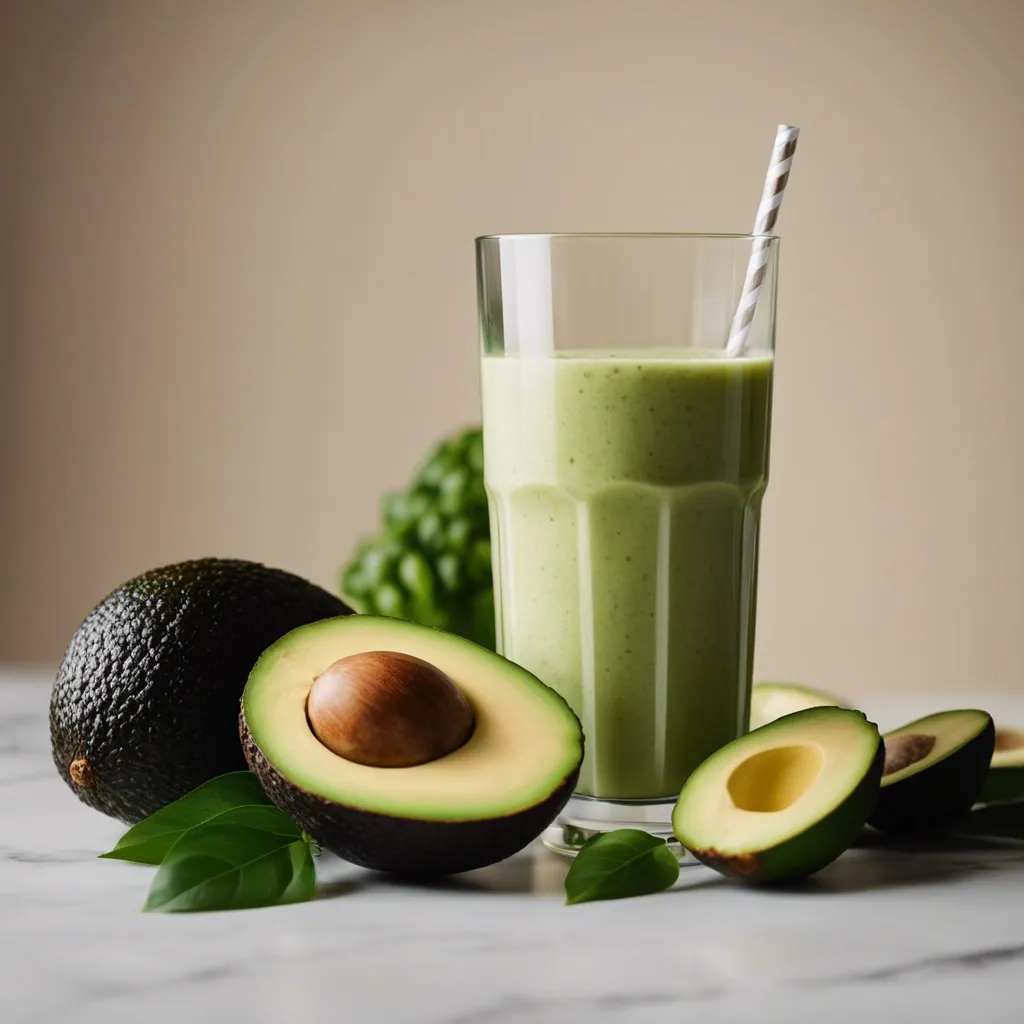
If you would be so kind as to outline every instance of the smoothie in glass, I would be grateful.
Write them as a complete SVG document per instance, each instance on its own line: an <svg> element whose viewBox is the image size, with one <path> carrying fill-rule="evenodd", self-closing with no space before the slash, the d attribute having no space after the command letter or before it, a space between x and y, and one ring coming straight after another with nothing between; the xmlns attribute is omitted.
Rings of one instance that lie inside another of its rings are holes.
<svg viewBox="0 0 1024 1024"><path fill-rule="evenodd" d="M758 533L761 501L767 481L773 361L769 351L729 359L720 349L574 349L545 355L485 355L482 362L486 486L489 494L500 651L563 694L583 722L587 751L577 793L605 800L674 799L689 774L710 754L745 731L752 660Z"/></svg>

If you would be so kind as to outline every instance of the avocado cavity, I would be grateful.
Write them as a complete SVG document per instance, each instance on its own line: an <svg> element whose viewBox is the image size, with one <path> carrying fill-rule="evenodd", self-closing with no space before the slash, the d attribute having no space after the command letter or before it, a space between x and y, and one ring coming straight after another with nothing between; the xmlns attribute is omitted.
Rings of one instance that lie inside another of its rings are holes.
<svg viewBox="0 0 1024 1024"><path fill-rule="evenodd" d="M741 810L768 813L779 812L791 806L811 787L821 771L823 759L820 749L807 745L794 745L765 750L743 761L730 775L727 788L734 805Z"/></svg>

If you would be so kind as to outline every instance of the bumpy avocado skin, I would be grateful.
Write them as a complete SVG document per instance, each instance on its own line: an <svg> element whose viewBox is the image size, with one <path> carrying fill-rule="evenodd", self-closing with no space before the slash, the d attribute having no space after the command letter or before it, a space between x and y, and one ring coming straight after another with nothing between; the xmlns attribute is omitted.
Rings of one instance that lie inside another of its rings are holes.
<svg viewBox="0 0 1024 1024"><path fill-rule="evenodd" d="M327 617L349 614L351 610L334 595L292 574L247 561L203 559L163 567L134 578L106 597L87 617L73 636L57 675L50 702L51 753L62 778L84 803L128 823L135 823L217 775L246 767L237 732L237 706L249 672L263 650L291 629ZM73 781L71 765L77 761L79 781L85 759L84 785Z"/></svg>
<svg viewBox="0 0 1024 1024"><path fill-rule="evenodd" d="M407 491L384 496L381 509L382 533L362 543L341 573L341 592L363 613L403 618L448 631L495 650L495 623L488 506L483 479L483 434L477 426L443 441L433 449L417 471Z"/></svg>
<svg viewBox="0 0 1024 1024"><path fill-rule="evenodd" d="M542 802L517 813L499 818L449 822L412 819L360 810L319 797L291 783L267 759L249 732L243 712L239 717L239 729L246 760L272 801L322 846L347 861L371 869L412 876L432 876L464 872L496 863L523 849L549 825L566 804L578 778L579 766Z"/></svg>
<svg viewBox="0 0 1024 1024"><path fill-rule="evenodd" d="M739 854L724 854L714 850L694 848L681 839L697 859L723 874L754 883L789 883L808 877L830 864L851 846L860 834L876 801L885 758L884 746L880 738L873 760L858 786L837 809L808 829L771 848Z"/></svg>
<svg viewBox="0 0 1024 1024"><path fill-rule="evenodd" d="M874 827L889 834L904 834L929 831L940 828L967 813L979 799L987 779L995 740L994 722L990 719L976 736L941 760L891 785L881 787L877 804L868 822Z"/></svg>

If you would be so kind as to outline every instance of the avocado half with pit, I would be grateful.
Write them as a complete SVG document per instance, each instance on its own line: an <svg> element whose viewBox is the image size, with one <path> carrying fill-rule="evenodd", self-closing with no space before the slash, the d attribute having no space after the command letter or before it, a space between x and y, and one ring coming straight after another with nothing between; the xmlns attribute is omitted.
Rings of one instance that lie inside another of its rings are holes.
<svg viewBox="0 0 1024 1024"><path fill-rule="evenodd" d="M915 721L884 735L885 763L877 807L869 820L874 827L890 833L922 831L940 827L968 812L979 797L985 784L994 750L995 730L991 716L985 711L968 709L941 712Z"/></svg>
<svg viewBox="0 0 1024 1024"><path fill-rule="evenodd" d="M824 706L845 707L845 703L837 698L827 693L807 687L784 683L766 683L755 684L752 689L750 712L750 729L755 730L783 716L811 708Z"/></svg>
<svg viewBox="0 0 1024 1024"><path fill-rule="evenodd" d="M717 751L694 772L681 791L672 819L675 836L697 859L724 874L755 882L788 882L811 875L837 858L858 837L875 802L885 753L877 728L859 712L831 707L819 707L790 714L736 740Z"/></svg>
<svg viewBox="0 0 1024 1024"><path fill-rule="evenodd" d="M994 750L986 780L978 800L982 803L990 803L1024 799L1024 729L997 726L995 730Z"/></svg>
<svg viewBox="0 0 1024 1024"><path fill-rule="evenodd" d="M377 870L425 875L464 872L504 859L527 845L551 823L572 793L584 752L581 724L562 698L523 668L465 639L418 624L384 617L354 616L326 620L291 631L266 651L253 668L243 695L240 726L245 757L271 799L324 847L351 862Z"/></svg>

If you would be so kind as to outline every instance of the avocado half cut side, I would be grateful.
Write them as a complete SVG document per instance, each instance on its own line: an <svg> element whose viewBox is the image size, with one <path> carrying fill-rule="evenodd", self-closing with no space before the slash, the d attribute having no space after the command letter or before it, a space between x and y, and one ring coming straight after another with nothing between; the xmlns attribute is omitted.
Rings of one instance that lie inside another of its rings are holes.
<svg viewBox="0 0 1024 1024"><path fill-rule="evenodd" d="M456 873L482 867L512 855L538 836L564 806L576 782L584 749L580 723L563 699L526 670L468 640L411 622L375 616L353 616L326 620L292 631L267 650L253 668L242 698L240 727L245 757L271 799L320 844L350 862L378 870L425 875ZM315 679L339 660L368 652L393 652L423 661L445 673L464 695L473 712L473 729L465 743L443 757L409 767L376 767L340 757L317 739L307 716L307 699Z"/></svg>
<svg viewBox="0 0 1024 1024"><path fill-rule="evenodd" d="M696 770L683 787L673 814L674 834L695 857L724 874L755 882L784 882L806 877L826 866L848 848L861 831L876 799L885 753L877 728L859 712L832 707L819 707L790 714L736 740L717 751Z"/></svg>
<svg viewBox="0 0 1024 1024"><path fill-rule="evenodd" d="M978 799L985 783L994 749L995 729L991 716L985 711L967 709L942 712L917 720L884 735L886 759L877 806L869 820L874 827L890 833L922 831L940 827L967 812Z"/></svg>
<svg viewBox="0 0 1024 1024"><path fill-rule="evenodd" d="M845 707L845 702L825 692L794 684L765 682L756 684L752 687L750 714L750 730L755 730L783 716L811 708L824 706Z"/></svg>
<svg viewBox="0 0 1024 1024"><path fill-rule="evenodd" d="M1024 729L1013 727L1004 727L996 726L994 748L989 770L978 802L987 803L1024 799Z"/></svg>

